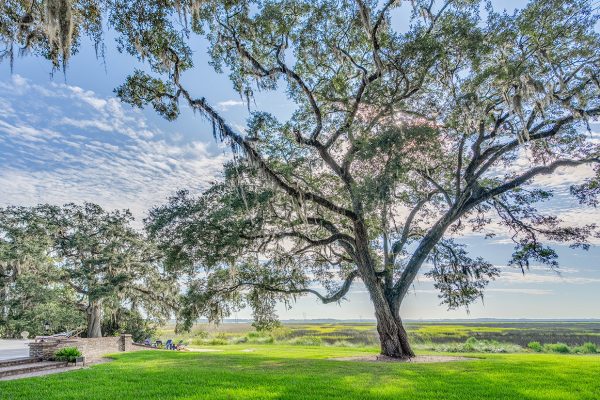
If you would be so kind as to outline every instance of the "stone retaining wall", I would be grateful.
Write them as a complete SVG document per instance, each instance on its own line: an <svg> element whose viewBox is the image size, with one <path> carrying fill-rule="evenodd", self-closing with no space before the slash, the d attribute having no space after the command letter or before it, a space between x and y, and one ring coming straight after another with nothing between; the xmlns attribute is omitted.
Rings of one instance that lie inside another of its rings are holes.
<svg viewBox="0 0 600 400"><path fill-rule="evenodd" d="M29 351L30 357L41 359L49 359L60 349L68 347L77 347L87 359L92 359L99 358L107 354L128 351L150 350L154 348L133 343L131 334L122 334L122 336L95 338L70 338L40 337L36 338L35 342L29 344Z"/></svg>

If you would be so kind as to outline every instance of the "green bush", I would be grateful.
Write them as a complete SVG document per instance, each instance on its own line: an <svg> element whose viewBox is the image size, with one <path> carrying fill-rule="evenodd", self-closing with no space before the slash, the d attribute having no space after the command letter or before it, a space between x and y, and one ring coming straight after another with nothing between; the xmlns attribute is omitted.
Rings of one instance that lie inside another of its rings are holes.
<svg viewBox="0 0 600 400"><path fill-rule="evenodd" d="M248 343L259 344L270 344L274 343L274 338L271 336L252 336L248 335Z"/></svg>
<svg viewBox="0 0 600 400"><path fill-rule="evenodd" d="M480 343L479 342L475 337L469 337L465 342L463 346L463 351L471 352L476 351L477 348Z"/></svg>
<svg viewBox="0 0 600 400"><path fill-rule="evenodd" d="M194 345L200 345L198 346L204 345L207 340L202 338L194 338L192 339L191 340L191 344Z"/></svg>
<svg viewBox="0 0 600 400"><path fill-rule="evenodd" d="M195 338L191 340L191 344L194 345L202 346L211 345L225 345L230 344L229 340L225 338L221 337L217 337L213 338Z"/></svg>
<svg viewBox="0 0 600 400"><path fill-rule="evenodd" d="M533 342L528 343L527 347L532 350L536 352L541 352L543 351L543 347L540 342L537 341L533 341Z"/></svg>
<svg viewBox="0 0 600 400"><path fill-rule="evenodd" d="M214 345L225 345L229 344L228 340L224 338L218 337L210 339L209 339L207 344Z"/></svg>
<svg viewBox="0 0 600 400"><path fill-rule="evenodd" d="M193 332L193 336L197 338L204 339L208 338L209 337L209 333L207 331L200 329Z"/></svg>
<svg viewBox="0 0 600 400"><path fill-rule="evenodd" d="M233 344L239 344L248 342L248 337L244 336L238 336L231 338L230 341Z"/></svg>
<svg viewBox="0 0 600 400"><path fill-rule="evenodd" d="M54 354L54 359L58 361L60 361L75 362L76 358L81 356L82 355L80 351L75 347L67 347L59 350Z"/></svg>
<svg viewBox="0 0 600 400"><path fill-rule="evenodd" d="M545 344L544 347L544 351L547 352L566 354L570 352L570 350L569 346L563 343L557 343L553 344Z"/></svg>
<svg viewBox="0 0 600 400"><path fill-rule="evenodd" d="M294 345L309 346L321 346L322 344L322 340L320 337L316 336L301 336L303 337L298 337L290 340L289 339L288 344Z"/></svg>
<svg viewBox="0 0 600 400"><path fill-rule="evenodd" d="M598 349L595 343L587 342L583 344L583 345L575 347L573 350L574 353L589 354L594 354L598 353Z"/></svg>
<svg viewBox="0 0 600 400"><path fill-rule="evenodd" d="M515 344L507 343L503 343L493 340L478 340L475 338L471 337L463 343L431 343L424 345L420 345L419 347L427 350L431 350L439 352L446 352L457 353L465 352L488 353L511 353L523 351L522 347Z"/></svg>
<svg viewBox="0 0 600 400"><path fill-rule="evenodd" d="M291 336L292 332L290 328L282 326L275 328L271 331L271 335L273 339L277 341L287 339Z"/></svg>
<svg viewBox="0 0 600 400"><path fill-rule="evenodd" d="M330 344L332 345L329 346L336 347L359 347L359 346L355 344L348 341L342 340L340 341L336 341Z"/></svg>

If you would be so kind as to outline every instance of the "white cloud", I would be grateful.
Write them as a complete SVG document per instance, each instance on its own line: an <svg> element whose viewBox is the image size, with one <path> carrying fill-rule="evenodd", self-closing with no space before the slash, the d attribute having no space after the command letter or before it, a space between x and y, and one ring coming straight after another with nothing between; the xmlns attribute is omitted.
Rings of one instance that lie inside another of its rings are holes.
<svg viewBox="0 0 600 400"><path fill-rule="evenodd" d="M226 111L233 107L245 106L243 105L247 104L243 101L230 99L225 101L219 102L217 104L218 108L222 111Z"/></svg>
<svg viewBox="0 0 600 400"><path fill-rule="evenodd" d="M594 277L572 276L579 273L579 269L568 267L561 267L556 270L553 270L546 266L540 265L533 265L524 273L516 268L504 265L495 265L500 271L500 275L492 283L507 284L574 284L576 285L600 283L600 278ZM434 281L431 277L421 274L417 276L417 282L422 283L430 283ZM428 271L432 266L426 263L423 267L423 272Z"/></svg>
<svg viewBox="0 0 600 400"><path fill-rule="evenodd" d="M553 294L553 291L548 289L543 289L521 288L489 288L485 290L486 293L489 292L517 294L534 295L548 295Z"/></svg>
<svg viewBox="0 0 600 400"><path fill-rule="evenodd" d="M527 272L523 273L514 271L503 271L500 276L496 281L499 282L505 282L513 284L533 283L538 284L554 283L575 284L583 284L600 283L600 278L563 276L563 274L552 273L544 274Z"/></svg>
<svg viewBox="0 0 600 400"><path fill-rule="evenodd" d="M186 188L199 191L220 177L223 163L230 157L227 153L210 151L207 143L195 140L190 141L176 140L169 134L152 127L141 113L122 105L116 98L100 98L95 93L78 87L51 83L47 87L34 84L18 75L11 82L0 85L0 109L12 109L14 113L0 115L0 151L8 155L0 159L0 204L16 204L29 205L38 203L95 202L107 208L129 208L137 217L142 217L147 209L162 202L177 189ZM30 96L33 90L37 96Z"/></svg>
<svg viewBox="0 0 600 400"><path fill-rule="evenodd" d="M487 288L484 290L484 294L491 293L505 293L512 294L533 295L537 296L542 295L549 295L553 293L553 291L548 289L519 288ZM417 293L430 294L440 294L439 290L433 289L416 289L411 292Z"/></svg>

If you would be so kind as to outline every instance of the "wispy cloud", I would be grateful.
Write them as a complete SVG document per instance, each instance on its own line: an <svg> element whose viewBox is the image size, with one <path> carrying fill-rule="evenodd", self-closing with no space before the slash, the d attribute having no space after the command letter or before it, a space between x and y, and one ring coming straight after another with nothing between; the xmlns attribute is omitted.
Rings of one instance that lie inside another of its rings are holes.
<svg viewBox="0 0 600 400"><path fill-rule="evenodd" d="M545 289L521 288L489 288L485 290L488 294L489 292L493 293L495 292L498 293L505 293L516 294L533 295L537 296L540 295L548 295L553 294L553 290Z"/></svg>
<svg viewBox="0 0 600 400"><path fill-rule="evenodd" d="M129 208L140 217L148 208L159 203L176 190L183 187L201 190L220 177L222 164L230 157L222 152L211 151L209 144L201 141L184 140L173 132L164 132L152 126L142 113L123 105L116 98L104 98L75 86L51 83L46 86L34 84L16 74L11 81L0 84L0 108L12 111L0 116L0 187L2 191L1 204L33 204L43 202L56 203L94 201L108 208Z"/></svg>
<svg viewBox="0 0 600 400"><path fill-rule="evenodd" d="M218 108L222 111L226 111L232 108L233 107L238 107L246 105L245 101L229 99L231 100L222 101L217 103Z"/></svg>
<svg viewBox="0 0 600 400"><path fill-rule="evenodd" d="M513 284L533 283L540 284L554 283L561 284L559 283L568 284L585 284L600 283L600 278L590 277L579 277L561 275L554 273L543 274L527 272L524 274L520 272L510 271L504 271L497 280L499 282L505 282Z"/></svg>
<svg viewBox="0 0 600 400"><path fill-rule="evenodd" d="M500 271L500 275L494 281L494 283L515 285L526 284L571 284L575 285L592 284L600 283L600 278L587 276L574 276L579 273L579 269L567 267L561 268L555 271L546 266L531 266L525 273L512 267L504 265L495 265ZM423 283L429 283L433 282L433 278L421 274L417 277L417 281ZM432 266L428 265L424 265L424 272Z"/></svg>
<svg viewBox="0 0 600 400"><path fill-rule="evenodd" d="M545 295L549 295L553 293L553 291L548 289L519 288L487 288L484 293L505 293L512 294L531 295L536 296ZM440 294L439 290L433 289L416 289L412 292L417 293L430 294Z"/></svg>

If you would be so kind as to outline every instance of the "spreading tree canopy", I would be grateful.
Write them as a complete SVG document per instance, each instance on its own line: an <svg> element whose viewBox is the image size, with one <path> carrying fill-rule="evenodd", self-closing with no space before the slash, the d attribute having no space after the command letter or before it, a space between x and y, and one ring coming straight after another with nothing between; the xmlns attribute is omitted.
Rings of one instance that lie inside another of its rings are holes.
<svg viewBox="0 0 600 400"><path fill-rule="evenodd" d="M60 284L56 284L52 277L57 273L48 252L51 242L39 220L35 221L32 215L22 208L0 209L0 337L19 337L23 331L33 335L47 334L45 324L51 321L51 331L71 331L85 324L85 319L76 306L76 297L73 290Z"/></svg>
<svg viewBox="0 0 600 400"><path fill-rule="evenodd" d="M2 274L0 305L5 311L0 320L7 334L15 334L17 319L29 325L30 333L38 332L46 321L50 322L52 330L78 328L77 321L87 327L87 337L101 337L103 312L107 313L105 327L112 329L126 324L132 317L144 315L162 320L172 313L176 296L176 286L172 275L165 273L160 255L152 242L131 226L132 216L128 211L106 211L94 204L86 203L82 205L68 204L62 207L47 205L32 207L8 207L0 210L0 270ZM77 313L84 316L85 322L76 317Z"/></svg>
<svg viewBox="0 0 600 400"><path fill-rule="evenodd" d="M501 272L482 258L472 256L453 238L465 231L489 233L492 225L502 224L516 245L510 263L525 270L531 261L557 266L557 254L548 244L561 243L587 248L596 226L570 226L538 209L538 204L552 198L552 190L530 185L538 177L554 173L557 169L591 165L596 176L573 185L570 192L581 204L596 205L600 178L600 148L588 125L600 112L600 39L594 28L599 16L590 0L534 0L515 13L499 12L481 1L257 0L168 0L89 2L106 6L109 24L119 32L118 48L147 63L147 70L136 70L116 92L122 100L139 107L149 105L169 120L177 117L182 103L208 118L216 138L231 144L235 161L226 167L226 179L199 196L181 192L166 205L151 211L149 231L159 238L171 264L198 276L191 285L186 312L191 319L201 313L217 320L241 303L251 304L260 322L271 324L275 301L311 293L326 303L342 300L355 279L363 280L374 306L383 355L406 358L413 355L400 319L399 307L422 267L426 264L443 301L451 308L467 305L481 296L484 286ZM285 90L294 108L289 118L281 119L265 110L253 110L245 134L233 129L206 99L191 92L184 79L203 79L194 74L191 46L200 35L208 39L210 61L217 71L228 71L234 87L250 106L255 91ZM401 25L396 17L399 8L410 12L409 24Z"/></svg>

